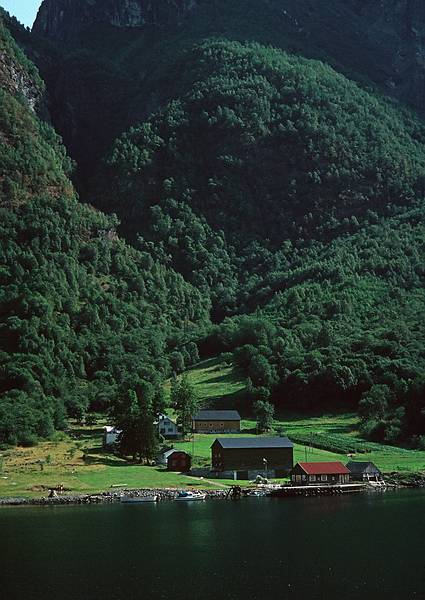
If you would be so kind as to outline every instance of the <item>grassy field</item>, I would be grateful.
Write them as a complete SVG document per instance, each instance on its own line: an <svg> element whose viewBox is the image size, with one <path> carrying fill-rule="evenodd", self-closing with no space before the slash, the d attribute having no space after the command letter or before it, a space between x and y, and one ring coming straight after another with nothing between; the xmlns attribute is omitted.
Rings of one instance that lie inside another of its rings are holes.
<svg viewBox="0 0 425 600"><path fill-rule="evenodd" d="M230 366L223 364L218 359L209 359L201 363L195 368L190 369L187 373L189 380L196 388L197 395L200 401L201 406L213 406L217 408L224 408L230 405L234 408L238 408L243 409L244 392L246 385L244 378ZM166 387L167 398L169 398L170 388L170 383Z"/></svg>
<svg viewBox="0 0 425 600"><path fill-rule="evenodd" d="M204 488L214 488L221 484L169 472L161 468L131 464L113 455L102 451L101 428L75 427L72 431L73 437L64 436L56 441L44 442L32 448L14 448L0 453L0 497L45 497L47 488L62 485L71 493L94 493L112 489L122 483L124 488L159 488L170 487L174 488L200 486Z"/></svg>

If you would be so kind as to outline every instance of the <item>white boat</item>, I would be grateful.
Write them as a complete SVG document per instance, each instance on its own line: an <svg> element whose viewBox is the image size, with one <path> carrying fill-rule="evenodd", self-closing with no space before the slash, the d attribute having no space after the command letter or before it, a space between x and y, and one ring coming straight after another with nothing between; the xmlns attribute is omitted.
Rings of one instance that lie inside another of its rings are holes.
<svg viewBox="0 0 425 600"><path fill-rule="evenodd" d="M175 499L177 501L196 501L205 500L206 496L206 493L199 492L185 491L180 491Z"/></svg>
<svg viewBox="0 0 425 600"><path fill-rule="evenodd" d="M121 503L130 504L137 504L149 502L157 502L159 496L155 495L148 496L142 497L136 497L124 496L124 495L120 497L120 501Z"/></svg>

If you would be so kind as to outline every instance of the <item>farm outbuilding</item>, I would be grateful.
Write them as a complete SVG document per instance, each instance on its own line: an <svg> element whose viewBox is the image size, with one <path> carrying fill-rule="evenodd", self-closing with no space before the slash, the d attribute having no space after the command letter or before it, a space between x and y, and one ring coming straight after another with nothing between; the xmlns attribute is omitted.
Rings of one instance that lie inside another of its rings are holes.
<svg viewBox="0 0 425 600"><path fill-rule="evenodd" d="M121 435L122 431L113 426L104 426L103 429L103 447L106 448L114 446L118 441L120 435Z"/></svg>
<svg viewBox="0 0 425 600"><path fill-rule="evenodd" d="M382 480L382 473L376 466L373 462L354 461L350 461L346 465L349 470L351 474L351 479L354 481L378 481Z"/></svg>
<svg viewBox="0 0 425 600"><path fill-rule="evenodd" d="M211 447L212 453L212 468L223 477L232 477L236 479L251 479L259 475L270 477L282 477L287 475L293 466L293 443L286 437L237 437L233 438L217 438Z"/></svg>
<svg viewBox="0 0 425 600"><path fill-rule="evenodd" d="M174 450L167 457L167 471L186 472L190 471L191 467L191 463L192 459L190 455L184 451Z"/></svg>
<svg viewBox="0 0 425 600"><path fill-rule="evenodd" d="M193 416L192 423L193 431L197 433L236 433L240 432L241 418L239 414L236 410L202 410Z"/></svg>
<svg viewBox="0 0 425 600"><path fill-rule="evenodd" d="M350 471L342 462L337 461L333 462L300 462L295 465L291 472L291 480L293 485L312 485L335 484L342 484L350 482Z"/></svg>
<svg viewBox="0 0 425 600"><path fill-rule="evenodd" d="M168 458L172 453L177 451L173 448L168 448L164 448L164 449L156 455L156 464L161 465L167 465Z"/></svg>

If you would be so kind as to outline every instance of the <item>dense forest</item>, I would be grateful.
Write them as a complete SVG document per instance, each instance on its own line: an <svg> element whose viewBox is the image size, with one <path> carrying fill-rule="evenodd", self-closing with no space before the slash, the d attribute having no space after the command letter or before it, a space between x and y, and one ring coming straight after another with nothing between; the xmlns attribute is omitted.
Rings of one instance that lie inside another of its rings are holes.
<svg viewBox="0 0 425 600"><path fill-rule="evenodd" d="M31 443L66 425L67 416L81 417L87 409L105 410L110 408L113 401L139 381L146 381L158 387L173 371L180 370L197 359L197 348L193 341L208 324L209 302L179 274L126 244L116 233L117 221L79 202L68 178L72 165L51 126L42 122L32 113L27 100L21 92L12 93L13 81L6 77L21 70L32 83L36 98L41 84L32 68L26 72L28 65L2 23L0 27L0 49L7 53L9 68L0 73L4 84L0 90L1 164L0 211L1 248L0 329L0 442Z"/></svg>
<svg viewBox="0 0 425 600"><path fill-rule="evenodd" d="M370 84L360 85L323 63L256 41L241 27L239 35L212 36L199 19L164 43L159 68L147 75L146 50L154 32L97 27L81 38L79 48L34 37L6 16L0 30L1 76L0 129L1 282L0 299L0 443L31 443L66 425L67 416L82 416L87 410L116 411L134 390L148 389L153 399L166 378L182 371L201 357L224 353L247 376L247 412L257 400L270 400L279 408L306 410L358 408L364 435L379 441L425 445L425 205L425 127L422 116L387 98ZM229 9L228 26L234 30L240 14ZM71 160L51 124L64 134ZM43 80L29 57L38 64ZM112 81L118 90L110 95Z"/></svg>

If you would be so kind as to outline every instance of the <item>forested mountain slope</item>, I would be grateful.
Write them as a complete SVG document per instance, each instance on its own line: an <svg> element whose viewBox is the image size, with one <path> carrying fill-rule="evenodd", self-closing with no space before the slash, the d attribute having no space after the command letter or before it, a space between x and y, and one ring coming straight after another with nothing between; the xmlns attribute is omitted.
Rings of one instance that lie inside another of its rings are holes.
<svg viewBox="0 0 425 600"><path fill-rule="evenodd" d="M93 157L100 156L114 137L139 120L143 120L173 96L181 81L173 65L179 51L210 37L244 41L254 41L284 49L296 54L320 59L334 66L337 70L370 86L375 85L383 91L423 111L424 65L425 7L417 0L298 0L165 0L131 0L88 1L84 0L46 0L42 5L34 27L35 33L43 39L54 40L61 47L61 56L56 73L52 72L49 61L41 60L41 66L55 100L53 106L55 122L73 156L78 162L83 183L90 177ZM109 127L103 127L106 118Z"/></svg>
<svg viewBox="0 0 425 600"><path fill-rule="evenodd" d="M127 386L143 379L158 387L163 379L172 372L172 350L177 343L189 363L196 358L196 346L188 344L193 326L199 328L208 321L208 302L179 275L126 245L116 234L116 221L78 202L68 176L71 165L57 136L49 125L40 121L32 110L43 95L43 85L34 67L22 54L4 26L0 22L0 170L1 254L0 277L0 442L28 443L65 425L67 415L79 415L89 406L106 409Z"/></svg>
<svg viewBox="0 0 425 600"><path fill-rule="evenodd" d="M422 445L425 423L424 242L425 131L423 118L384 93L404 99L419 109L423 8L416 2L385 0L379 4L359 0L319 2L302 0L155 1L44 1L32 35L13 25L14 36L39 67L48 92L37 93L76 164L72 178L87 206L78 203L69 181L71 164L53 131L30 113L30 104L11 88L6 93L16 108L4 112L5 139L22 136L22 152L8 149L5 197L10 222L4 236L10 256L9 270L21 264L16 290L10 276L4 303L7 369L26 369L23 380L6 375L4 420L19 402L36 404L41 381L43 407L67 406L71 414L89 405L104 408L133 380L146 379L157 391L161 377L195 360L198 348L205 355L228 351L250 379L248 403L260 398L297 408L359 406L365 433L380 440ZM49 293L29 265L40 263L52 279ZM18 61L33 78L38 76L21 53ZM32 304L35 289L48 304ZM3 438L13 440L9 425ZM90 204L120 220L95 211ZM37 156L37 165L23 159Z"/></svg>

